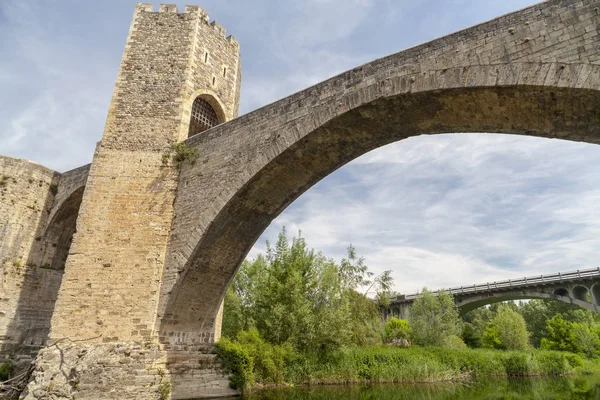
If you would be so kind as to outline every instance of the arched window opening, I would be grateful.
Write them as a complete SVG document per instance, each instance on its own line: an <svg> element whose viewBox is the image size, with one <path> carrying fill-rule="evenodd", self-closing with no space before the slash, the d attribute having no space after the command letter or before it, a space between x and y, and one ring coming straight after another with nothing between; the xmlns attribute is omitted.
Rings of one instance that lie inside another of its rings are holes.
<svg viewBox="0 0 600 400"><path fill-rule="evenodd" d="M197 97L193 103L188 138L209 129L219 124L219 119L217 114L211 105L205 100Z"/></svg>

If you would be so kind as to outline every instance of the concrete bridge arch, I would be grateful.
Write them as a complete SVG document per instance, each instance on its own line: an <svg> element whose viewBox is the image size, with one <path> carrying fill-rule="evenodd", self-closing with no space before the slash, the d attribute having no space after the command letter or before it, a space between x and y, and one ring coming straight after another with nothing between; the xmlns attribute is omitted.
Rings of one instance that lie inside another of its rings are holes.
<svg viewBox="0 0 600 400"><path fill-rule="evenodd" d="M185 166L180 175L172 230L159 302L157 327L162 342L191 343L211 341L219 336L218 310L228 285L248 251L271 221L306 190L328 174L362 154L389 143L422 134L473 132L506 133L600 143L600 125L597 118L600 101L600 60L592 45L598 41L595 35L574 48L572 40L560 35L550 35L549 29L555 30L558 15L569 15L598 24L599 17L593 2L550 1L499 19L364 65L261 109L187 140L187 144L198 149L202 154L195 166Z"/></svg>
<svg viewBox="0 0 600 400"><path fill-rule="evenodd" d="M481 307L500 302L519 300L538 299L554 300L573 305L592 312L600 313L600 268L591 269L536 276L513 280L490 282L447 289L442 290L452 296L461 315ZM382 310L384 320L391 316L403 319L408 318L413 302L422 295L417 293L415 294L399 295L391 299L390 306ZM436 295L441 291L434 291L432 295Z"/></svg>

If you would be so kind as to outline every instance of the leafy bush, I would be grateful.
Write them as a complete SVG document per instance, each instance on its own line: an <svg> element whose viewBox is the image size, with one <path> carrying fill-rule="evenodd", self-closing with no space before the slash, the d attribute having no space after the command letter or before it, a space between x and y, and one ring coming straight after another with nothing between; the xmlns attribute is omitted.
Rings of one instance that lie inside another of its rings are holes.
<svg viewBox="0 0 600 400"><path fill-rule="evenodd" d="M222 363L223 367L227 373L231 374L230 383L232 388L237 389L244 390L254 385L254 362L247 349L239 343L233 342L227 338L221 338L216 346L216 352Z"/></svg>
<svg viewBox="0 0 600 400"><path fill-rule="evenodd" d="M455 335L458 335L461 331L458 309L457 309L452 296L443 291L434 296L431 292L424 290L423 294L415 300L412 307L409 321L413 331L413 337L416 344L423 346L443 346L445 338Z"/></svg>
<svg viewBox="0 0 600 400"><path fill-rule="evenodd" d="M443 346L443 347L454 350L466 350L467 346L464 342L460 337L456 335L452 335L444 339Z"/></svg>
<svg viewBox="0 0 600 400"><path fill-rule="evenodd" d="M387 321L385 325L386 339L387 342L390 342L394 340L410 343L410 340L413 333L408 321L393 317Z"/></svg>
<svg viewBox="0 0 600 400"><path fill-rule="evenodd" d="M539 372L542 375L562 375L568 372L572 367L570 363L567 359L565 355L569 353L555 352L540 352L538 353L533 353L538 366Z"/></svg>
<svg viewBox="0 0 600 400"><path fill-rule="evenodd" d="M288 343L281 345L272 345L262 339L259 334L258 330L254 328L247 331L241 331L238 335L238 341L248 352L253 361L253 373L256 380L261 383L266 384L278 384L284 382L284 375L286 363L294 358L295 354L291 345Z"/></svg>
<svg viewBox="0 0 600 400"><path fill-rule="evenodd" d="M14 368L12 364L10 363L4 363L0 364L0 382L3 382L11 378Z"/></svg>
<svg viewBox="0 0 600 400"><path fill-rule="evenodd" d="M576 354L570 353L564 353L564 356L568 363L571 368L576 368L583 367L584 363L580 356Z"/></svg>
<svg viewBox="0 0 600 400"><path fill-rule="evenodd" d="M496 315L492 320L483 335L482 341L485 348L486 347L507 350L526 350L529 346L529 335L525 321L521 315L509 307L503 305L499 307Z"/></svg>
<svg viewBox="0 0 600 400"><path fill-rule="evenodd" d="M565 320L561 314L557 314L547 321L547 336L541 339L540 348L548 350L553 350L566 351L575 353L579 353L581 351L581 347L577 344L577 340L575 336L573 323Z"/></svg>
<svg viewBox="0 0 600 400"><path fill-rule="evenodd" d="M185 162L189 162L192 165L194 165L199 155L198 150L186 144L186 143L181 142L172 145L167 152L162 155L162 161L163 165L168 165L169 161L172 160L177 168L177 169L181 169L181 168Z"/></svg>
<svg viewBox="0 0 600 400"><path fill-rule="evenodd" d="M528 354L519 352L509 352L503 359L505 370L506 376L526 376L531 375L533 369L532 366L531 360Z"/></svg>

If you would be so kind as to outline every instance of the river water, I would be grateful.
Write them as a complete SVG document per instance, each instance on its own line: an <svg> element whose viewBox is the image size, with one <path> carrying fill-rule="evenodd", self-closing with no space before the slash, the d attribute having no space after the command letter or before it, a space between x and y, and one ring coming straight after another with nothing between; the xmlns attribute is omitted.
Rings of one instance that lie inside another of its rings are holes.
<svg viewBox="0 0 600 400"><path fill-rule="evenodd" d="M244 397L244 400L390 400L464 400L498 400L502 399L519 400L531 399L540 400L561 400L600 399L600 375L582 375L580 376L544 378L493 378L479 379L462 383L399 385L401 384L330 386L301 387L270 390L256 391Z"/></svg>

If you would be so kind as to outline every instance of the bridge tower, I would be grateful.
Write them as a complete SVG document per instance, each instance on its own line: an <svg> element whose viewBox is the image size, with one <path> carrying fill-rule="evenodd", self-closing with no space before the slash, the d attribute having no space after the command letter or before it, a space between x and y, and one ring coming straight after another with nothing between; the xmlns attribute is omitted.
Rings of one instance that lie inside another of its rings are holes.
<svg viewBox="0 0 600 400"><path fill-rule="evenodd" d="M209 22L209 15L198 6L187 6L181 14L175 5L162 5L156 13L151 3L138 3L135 9L102 138L97 147L77 222L77 229L66 264L65 273L51 324L50 339L70 338L76 340L96 338L92 341L156 343L155 323L157 306L164 269L166 250L174 214L173 206L178 186L178 168L162 161L172 145L237 116L241 81L240 51L238 42L217 22Z"/></svg>

